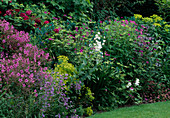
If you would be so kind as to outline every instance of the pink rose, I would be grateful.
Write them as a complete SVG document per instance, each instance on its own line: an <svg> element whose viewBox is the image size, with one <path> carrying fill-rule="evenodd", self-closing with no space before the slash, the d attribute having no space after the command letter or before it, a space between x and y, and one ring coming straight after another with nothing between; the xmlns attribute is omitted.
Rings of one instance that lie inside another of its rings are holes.
<svg viewBox="0 0 170 118"><path fill-rule="evenodd" d="M30 10L26 11L27 16L28 15L31 15L32 11Z"/></svg>

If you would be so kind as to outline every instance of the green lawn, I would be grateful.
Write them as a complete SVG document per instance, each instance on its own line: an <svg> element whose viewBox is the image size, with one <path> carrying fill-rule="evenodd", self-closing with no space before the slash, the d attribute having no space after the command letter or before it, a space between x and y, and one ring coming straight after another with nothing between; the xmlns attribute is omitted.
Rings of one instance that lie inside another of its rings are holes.
<svg viewBox="0 0 170 118"><path fill-rule="evenodd" d="M143 104L138 106L126 107L117 109L113 111L101 113L96 114L88 118L170 118L170 101L166 101L168 102L161 102L149 104Z"/></svg>

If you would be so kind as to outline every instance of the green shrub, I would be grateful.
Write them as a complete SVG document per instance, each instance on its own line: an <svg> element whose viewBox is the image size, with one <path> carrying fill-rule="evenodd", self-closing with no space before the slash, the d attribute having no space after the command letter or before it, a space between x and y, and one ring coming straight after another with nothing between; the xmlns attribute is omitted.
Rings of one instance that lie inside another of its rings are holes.
<svg viewBox="0 0 170 118"><path fill-rule="evenodd" d="M77 60L74 58L76 57L80 55L81 55L84 50L92 50L87 46L91 43L92 43L93 34L93 30L90 29L92 28L89 28L88 24L90 24L88 20L87 23L82 23L80 22L76 23L75 21L71 19L66 21L64 21L61 19L57 20L53 20L52 23L48 24L47 24L40 29L37 28L34 33L31 34L31 41L32 43L37 45L39 48L44 49L47 51L45 52L50 52L50 55L53 60L53 65L58 62L57 57L61 55L64 55L70 57L70 62L75 65L77 65Z"/></svg>
<svg viewBox="0 0 170 118"><path fill-rule="evenodd" d="M165 85L164 91L168 91L169 82L162 68L164 66L164 62L160 58L161 54L166 54L163 50L159 50L161 44L154 42L159 41L149 35L149 38L145 33L149 33L149 28L146 27L149 25L144 25L138 24L134 21L123 20L121 21L114 20L114 21L99 23L100 27L99 32L95 39L99 41L96 42L101 45L99 50L103 52L104 60L99 63L97 67L93 73L90 78L85 80L85 84L90 87L95 96L94 107L98 106L98 109L102 108L111 107L115 107L120 105L131 104L135 103L138 104L142 102L142 98L145 99L144 94L145 93L148 95L151 91L147 88L150 86L149 82L152 81L156 82L158 84L165 84L167 81L167 85ZM154 90L156 96L161 95L159 91L163 90L158 87ZM142 18L142 15L137 17ZM145 20L151 20L150 18ZM167 99L168 97L162 98Z"/></svg>
<svg viewBox="0 0 170 118"><path fill-rule="evenodd" d="M170 17L169 13L170 11L170 7L169 9L170 5L170 1L166 0L154 0L156 5L157 5L159 9L158 8L158 13L160 16L161 14L163 18L167 21L169 21Z"/></svg>
<svg viewBox="0 0 170 118"><path fill-rule="evenodd" d="M25 5L38 4L41 6L43 4L45 4L46 8L50 10L50 11L54 16L54 17L58 16L62 17L66 15L70 15L75 18L77 22L78 21L84 20L81 22L85 22L85 19L88 19L89 17L88 15L91 10L92 12L92 8L93 6L90 2L90 0L48 0L34 1L36 0L24 1L18 0L19 3L21 4L21 3Z"/></svg>
<svg viewBox="0 0 170 118"><path fill-rule="evenodd" d="M106 41L104 46L103 46L102 50L107 52L106 56L108 56L113 59L115 59L114 63L112 65L118 72L120 71L122 76L126 81L130 81L134 91L136 87L133 87L134 83L138 77L140 82L141 88L142 91L138 90L136 91L138 95L137 96L139 97L133 99L136 100L142 96L142 92L150 93L149 92L147 87L149 86L148 82L153 81L157 83L161 84L167 83L166 88L169 86L169 81L167 77L163 71L164 63L168 61L164 60L164 62L160 57L167 54L164 50L160 50L161 44L155 42L159 42L159 40L154 37L148 37L145 33L149 33L149 28L145 28L148 26L146 24L141 26L134 21L129 21L125 20L121 21L116 21L116 20L109 23L111 24L105 24L107 23L100 24L101 26L102 31L101 40L103 40L104 35ZM127 97L120 97L120 99L125 98ZM155 90L159 90L158 86ZM160 95L162 93L156 93ZM127 102L122 102L125 104ZM122 100L126 101L127 99ZM148 19L146 20L150 20L152 19ZM159 27L155 29L159 29ZM119 95L117 96L121 96L123 95Z"/></svg>
<svg viewBox="0 0 170 118"><path fill-rule="evenodd" d="M141 26L146 26L148 31L147 32L146 34L149 36L153 37L153 41L154 43L158 43L159 45L158 50L162 52L160 53L159 54L159 60L163 61L162 62L162 70L167 76L168 77L169 77L168 70L168 61L169 63L168 56L170 39L169 32L169 27L170 27L167 22L166 22L159 16L155 14L151 15L153 16L147 17L143 17L139 18L139 14L135 14L135 20L137 23L143 25Z"/></svg>
<svg viewBox="0 0 170 118"><path fill-rule="evenodd" d="M135 14L135 20L139 25L140 23L143 27L146 26L147 28L147 30L146 35L151 36L152 36L152 42L158 45L155 52L156 52L157 56L157 61L155 71L156 74L157 72L157 77L159 77L159 80L155 81L149 81L148 87L145 88L148 89L148 92L144 92L147 97L146 99L149 101L155 102L156 101L167 100L168 98L168 94L167 96L163 94L165 93L164 92L168 90L169 87L168 87L170 83L169 84L169 79L168 79L170 76L168 72L169 54L168 55L169 51L169 27L168 23L164 21L161 17L155 14L149 17L143 17L138 14ZM157 87L155 87L156 84L158 84L161 86ZM163 95L165 96L163 97L159 97ZM156 89L153 89L154 86ZM150 94L150 93L154 93L155 94ZM141 18L138 17L140 16ZM156 78L155 76L154 78ZM162 86L163 85L165 86Z"/></svg>

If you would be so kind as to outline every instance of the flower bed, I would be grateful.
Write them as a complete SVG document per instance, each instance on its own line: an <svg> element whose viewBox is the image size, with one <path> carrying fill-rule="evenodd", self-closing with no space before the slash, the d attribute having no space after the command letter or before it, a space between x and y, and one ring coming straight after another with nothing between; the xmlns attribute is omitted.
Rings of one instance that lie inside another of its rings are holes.
<svg viewBox="0 0 170 118"><path fill-rule="evenodd" d="M108 110L123 106L153 102L165 101L170 99L170 95L169 91L170 85L168 69L169 61L169 25L159 16L155 14L149 17L142 17L142 15L136 14L132 17L121 19L117 18L98 22L87 19L82 21L75 19L71 14L60 17L46 8L45 4L40 4L25 6L12 1L7 4L8 7L13 6L12 8L5 11L0 12L0 16L3 20L0 20L0 96L0 117L18 117L70 117L74 118L84 116L91 116L95 111L102 110ZM0 2L5 5L6 3Z"/></svg>

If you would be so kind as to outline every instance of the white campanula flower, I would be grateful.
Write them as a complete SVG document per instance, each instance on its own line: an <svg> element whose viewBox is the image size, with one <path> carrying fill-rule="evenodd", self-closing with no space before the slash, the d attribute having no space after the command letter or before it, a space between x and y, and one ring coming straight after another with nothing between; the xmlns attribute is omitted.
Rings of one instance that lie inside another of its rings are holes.
<svg viewBox="0 0 170 118"><path fill-rule="evenodd" d="M138 78L137 77L135 84L136 85L138 86L139 84L140 83Z"/></svg>
<svg viewBox="0 0 170 118"><path fill-rule="evenodd" d="M96 40L97 45L96 43L95 47L96 51L100 51L100 50L102 47L101 42L100 42Z"/></svg>
<svg viewBox="0 0 170 118"><path fill-rule="evenodd" d="M130 81L127 85L127 89L128 88L132 85Z"/></svg>
<svg viewBox="0 0 170 118"><path fill-rule="evenodd" d="M99 31L95 36L94 40L99 39L100 41L100 35L99 37L100 33Z"/></svg>
<svg viewBox="0 0 170 118"><path fill-rule="evenodd" d="M96 34L94 39L96 42L96 44L94 44L95 48L96 51L101 53L102 55L104 54L100 51L102 47L103 44L104 46L105 40L103 40L103 42L100 41L101 37L100 36L100 32L96 32L98 33ZM104 37L105 39L105 36Z"/></svg>
<svg viewBox="0 0 170 118"><path fill-rule="evenodd" d="M98 34L96 34L94 40L99 39L100 41L100 36L99 38Z"/></svg>

